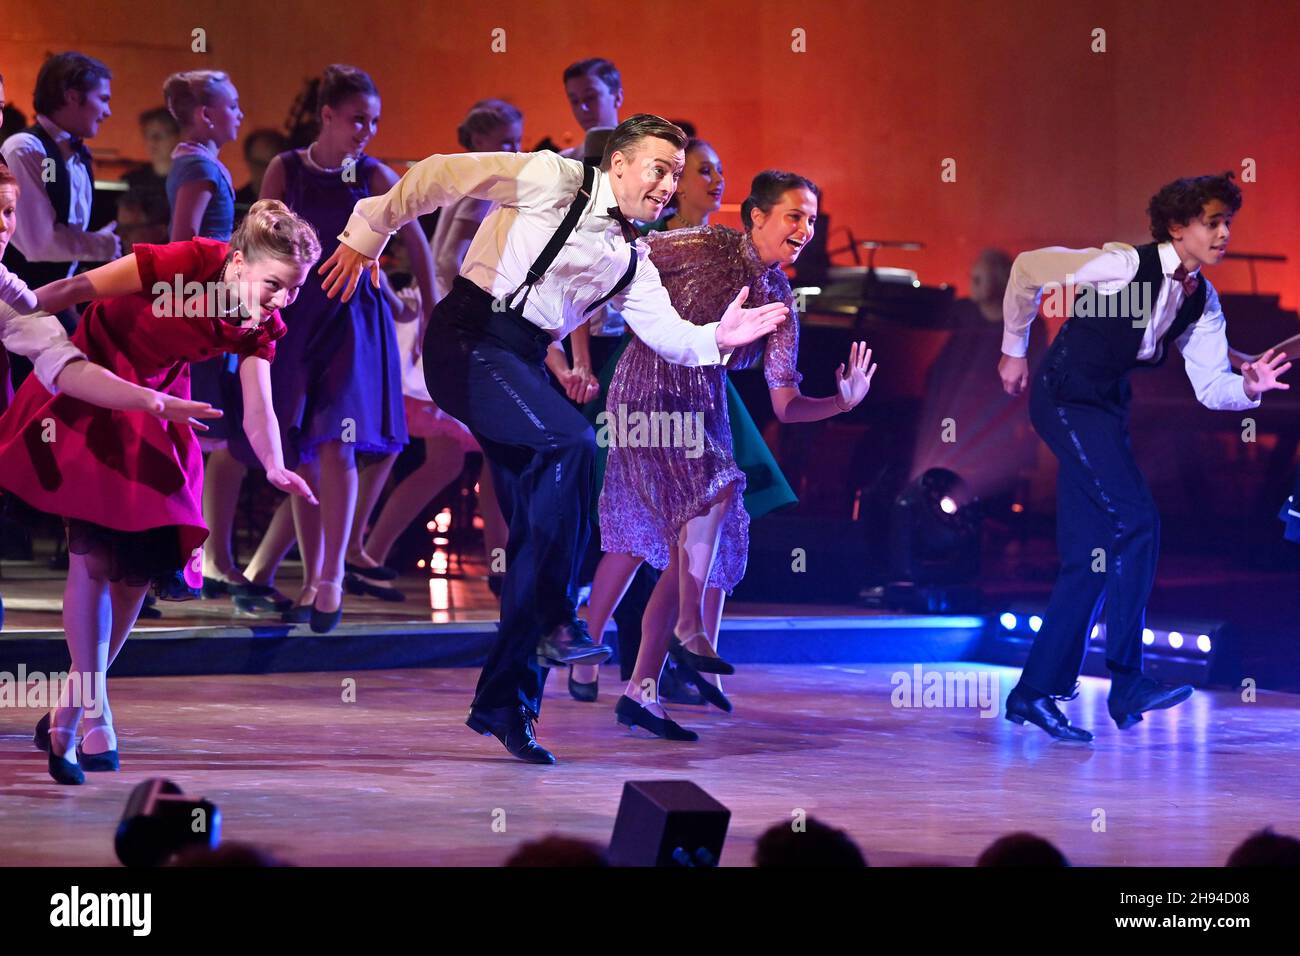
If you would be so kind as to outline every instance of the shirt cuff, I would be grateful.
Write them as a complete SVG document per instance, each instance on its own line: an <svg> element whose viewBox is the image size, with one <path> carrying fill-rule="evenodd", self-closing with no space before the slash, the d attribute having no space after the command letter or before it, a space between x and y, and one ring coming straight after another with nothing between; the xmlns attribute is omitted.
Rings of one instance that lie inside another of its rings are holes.
<svg viewBox="0 0 1300 956"><path fill-rule="evenodd" d="M1239 376L1241 383L1240 387L1243 397L1248 404L1245 408L1253 409L1260 406L1262 398L1262 394L1258 397L1252 400L1246 391L1246 380L1244 376Z"/></svg>
<svg viewBox="0 0 1300 956"><path fill-rule="evenodd" d="M392 233L377 233L362 216L353 211L343 232L337 237L339 241L369 259L378 259Z"/></svg>
<svg viewBox="0 0 1300 956"><path fill-rule="evenodd" d="M725 354L721 354L717 343L716 333L721 322L713 322L700 327L702 331L707 331L707 340L699 352L700 366L726 365L734 350L728 350Z"/></svg>
<svg viewBox="0 0 1300 956"><path fill-rule="evenodd" d="M1017 358L1022 358L1026 356L1028 350L1029 336L1025 334L1018 335L1010 332L1004 331L1002 343L1002 354Z"/></svg>
<svg viewBox="0 0 1300 956"><path fill-rule="evenodd" d="M33 371L43 386L52 394L59 394L56 381L65 367L72 362L88 360L86 355L69 341L40 352L33 362Z"/></svg>

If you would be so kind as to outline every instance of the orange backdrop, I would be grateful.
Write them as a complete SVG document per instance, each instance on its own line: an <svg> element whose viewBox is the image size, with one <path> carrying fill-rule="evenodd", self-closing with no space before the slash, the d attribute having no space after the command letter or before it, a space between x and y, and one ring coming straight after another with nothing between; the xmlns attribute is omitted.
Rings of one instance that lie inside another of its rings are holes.
<svg viewBox="0 0 1300 956"><path fill-rule="evenodd" d="M1285 253L1289 263L1259 268L1261 291L1281 292L1290 309L1300 304L1300 133L1300 4L1287 0L1254 3L1062 2L728 2L724 0L452 2L321 0L53 3L0 0L0 63L9 99L30 114L30 88L47 52L75 48L104 60L114 70L114 115L91 145L100 156L142 156L135 116L160 102L161 80L173 70L204 67L226 69L239 87L248 129L281 125L303 80L331 62L350 62L371 72L383 95L383 119L372 152L396 160L456 149L455 126L472 100L503 95L524 110L526 144L548 135L563 145L580 135L562 91L561 70L574 59L603 54L618 63L626 89L625 113L651 111L694 121L721 154L728 174L726 201L738 204L753 173L769 165L794 169L820 182L839 246L849 225L859 238L919 239L929 244L923 253L893 253L881 262L917 268L926 283L952 282L965 290L969 265L978 249L1144 239L1146 198L1175 176L1256 165L1257 181L1243 184L1248 202L1234 229L1234 250ZM1229 262L1213 270L1215 284L1230 292L1250 288L1245 264ZM237 146L224 154L239 183L247 178ZM207 53L191 53L191 30L206 30ZM941 163L956 160L956 182L941 181ZM1105 52L1092 52L1096 29L1105 30ZM795 52L799 30L807 50Z"/></svg>

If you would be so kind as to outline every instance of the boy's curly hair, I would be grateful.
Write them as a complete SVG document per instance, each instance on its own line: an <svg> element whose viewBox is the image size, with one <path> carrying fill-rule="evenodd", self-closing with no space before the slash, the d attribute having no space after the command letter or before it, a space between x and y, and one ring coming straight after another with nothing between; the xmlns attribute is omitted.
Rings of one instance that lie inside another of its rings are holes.
<svg viewBox="0 0 1300 956"><path fill-rule="evenodd" d="M1228 171L1223 174L1181 178L1165 185L1151 198L1147 209L1152 237L1158 242L1171 241L1170 226L1187 224L1200 216L1206 203L1216 199L1222 201L1233 215L1241 208L1243 200L1241 190L1234 181L1234 172Z"/></svg>

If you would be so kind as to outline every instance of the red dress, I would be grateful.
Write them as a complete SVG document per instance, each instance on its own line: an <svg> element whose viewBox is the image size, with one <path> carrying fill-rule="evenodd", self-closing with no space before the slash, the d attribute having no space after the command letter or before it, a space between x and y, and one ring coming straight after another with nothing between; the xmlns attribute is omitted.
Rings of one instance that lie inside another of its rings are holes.
<svg viewBox="0 0 1300 956"><path fill-rule="evenodd" d="M53 395L29 375L0 421L0 487L40 510L115 531L132 533L175 528L181 555L188 558L209 535L201 514L203 461L193 428L142 412L104 409L63 394ZM228 243L197 238L164 245L139 244L133 247L144 292L91 302L71 339L89 358L127 381L186 399L190 397L189 364L226 352L273 360L276 340L287 332L277 310L258 327L243 328L215 316L185 316L184 302L174 298L175 284L216 283L228 252ZM154 291L160 282L168 292Z"/></svg>

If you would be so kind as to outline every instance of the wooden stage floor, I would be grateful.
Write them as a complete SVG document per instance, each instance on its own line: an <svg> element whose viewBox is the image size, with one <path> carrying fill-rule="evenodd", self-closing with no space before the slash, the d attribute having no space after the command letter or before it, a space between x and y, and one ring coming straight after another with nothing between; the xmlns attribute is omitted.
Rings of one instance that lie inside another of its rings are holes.
<svg viewBox="0 0 1300 956"><path fill-rule="evenodd" d="M1235 844L1259 826L1299 833L1300 697L1266 693L1250 704L1225 691L1198 691L1190 701L1121 734L1105 716L1106 682L1085 677L1079 699L1063 705L1074 721L1098 734L1092 746L1060 745L1039 731L968 709L898 709L891 705L892 675L911 665L753 665L728 681L736 713L676 706L674 716L702 733L698 744L669 743L616 726L612 710L619 687L615 668L605 667L600 702L587 705L570 700L560 679L551 679L538 733L561 761L551 768L515 762L493 739L475 736L462 723L477 673L470 669L359 671L355 703L341 703L342 673L115 679L111 686L123 757L122 773L89 775L84 787L55 786L29 738L39 710L0 708L0 862L9 865L115 865L111 838L130 789L146 777L163 776L216 802L223 812L225 839L254 842L302 865L497 865L521 842L559 831L605 843L611 833L623 780L674 778L692 779L733 811L722 864L748 866L757 836L800 808L851 833L874 865L968 864L1000 834L1025 828L1050 838L1080 865L1221 865ZM1004 697L1016 678L1013 670L961 663L924 665L930 670L989 671ZM492 829L504 809L506 833Z"/></svg>

